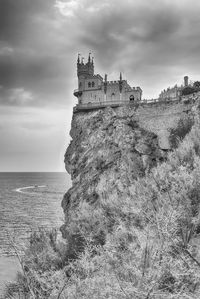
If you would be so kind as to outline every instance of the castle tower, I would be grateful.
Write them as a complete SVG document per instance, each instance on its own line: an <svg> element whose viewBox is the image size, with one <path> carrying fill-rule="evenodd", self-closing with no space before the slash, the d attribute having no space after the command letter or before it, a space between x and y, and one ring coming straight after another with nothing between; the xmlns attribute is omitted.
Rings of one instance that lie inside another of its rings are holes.
<svg viewBox="0 0 200 299"><path fill-rule="evenodd" d="M84 58L83 56L80 63L80 54L78 54L77 64L77 68L78 84L78 88L79 90L83 90L84 89L85 79L87 79L89 77L94 75L94 63L92 58L91 60L91 53L89 53L88 62L86 63L84 63Z"/></svg>

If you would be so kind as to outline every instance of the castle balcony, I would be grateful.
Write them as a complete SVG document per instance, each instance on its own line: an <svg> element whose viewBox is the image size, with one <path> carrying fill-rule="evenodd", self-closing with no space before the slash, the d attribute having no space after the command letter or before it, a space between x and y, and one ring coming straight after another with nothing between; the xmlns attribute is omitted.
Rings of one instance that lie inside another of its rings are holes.
<svg viewBox="0 0 200 299"><path fill-rule="evenodd" d="M75 97L80 97L82 95L82 91L78 90L80 89L75 89L73 93Z"/></svg>
<svg viewBox="0 0 200 299"><path fill-rule="evenodd" d="M121 101L118 100L114 101L105 101L97 103L78 104L73 108L74 113L80 111L86 111L98 109L103 108L110 107L115 108L113 107L118 107L126 105L138 105L139 101L134 101L132 102L128 100L129 101Z"/></svg>

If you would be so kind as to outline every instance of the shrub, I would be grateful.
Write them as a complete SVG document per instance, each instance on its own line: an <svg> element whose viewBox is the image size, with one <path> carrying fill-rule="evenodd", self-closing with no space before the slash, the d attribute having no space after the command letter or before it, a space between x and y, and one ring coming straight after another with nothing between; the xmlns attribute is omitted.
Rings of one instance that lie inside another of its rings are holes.
<svg viewBox="0 0 200 299"><path fill-rule="evenodd" d="M49 231L42 228L37 229L39 230L33 232L30 237L29 244L25 252L21 255L14 243L10 245L15 248L14 249L21 265L22 272L17 274L16 281L7 286L4 293L4 298L20 298L24 299L29 298L35 298L40 299L49 297L55 287L60 288L63 280L64 282L64 275L61 269L64 267L64 259L66 255L66 246L61 246L62 243L57 241L57 231L54 229ZM58 280L58 274L60 277Z"/></svg>
<svg viewBox="0 0 200 299"><path fill-rule="evenodd" d="M196 88L188 86L186 87L182 90L182 95L188 95L193 93L196 92Z"/></svg>
<svg viewBox="0 0 200 299"><path fill-rule="evenodd" d="M179 144L183 139L190 131L194 123L194 121L192 117L186 117L179 120L177 127L170 130L169 142L170 142L172 148L177 148Z"/></svg>
<svg viewBox="0 0 200 299"><path fill-rule="evenodd" d="M199 81L195 81L193 85L193 86L195 89L199 89L200 87L200 82Z"/></svg>

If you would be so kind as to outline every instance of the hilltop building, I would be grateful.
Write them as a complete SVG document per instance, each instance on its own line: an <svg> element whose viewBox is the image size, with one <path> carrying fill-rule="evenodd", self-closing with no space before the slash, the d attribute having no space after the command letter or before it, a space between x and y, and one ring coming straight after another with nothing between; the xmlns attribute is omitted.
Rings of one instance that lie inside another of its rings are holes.
<svg viewBox="0 0 200 299"><path fill-rule="evenodd" d="M84 58L80 59L80 54L78 55L77 64L78 88L74 91L74 95L78 98L78 107L83 106L91 107L94 106L102 106L116 103L120 104L138 101L141 101L142 95L142 89L139 87L131 87L127 82L127 81L122 79L122 75L120 72L120 78L116 81L107 81L107 74L104 78L100 75L94 73L94 62L89 53L88 62L84 64Z"/></svg>
<svg viewBox="0 0 200 299"><path fill-rule="evenodd" d="M182 94L182 90L186 87L190 86L188 78L188 76L185 76L184 79L184 85L178 86L176 85L173 87L165 89L160 93L158 101L159 100L174 100L179 98Z"/></svg>

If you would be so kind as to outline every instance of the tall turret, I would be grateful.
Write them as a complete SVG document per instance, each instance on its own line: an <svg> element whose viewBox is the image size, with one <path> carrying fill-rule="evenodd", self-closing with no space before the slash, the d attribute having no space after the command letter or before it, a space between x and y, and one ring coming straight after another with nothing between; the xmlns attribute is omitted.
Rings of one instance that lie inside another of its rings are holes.
<svg viewBox="0 0 200 299"><path fill-rule="evenodd" d="M78 55L77 66L77 74L78 78L82 76L82 77L87 78L89 76L93 76L94 74L94 66L93 59L91 59L91 53L89 53L88 62L86 63L84 63L84 57L82 57L82 60L80 64L80 54Z"/></svg>
<svg viewBox="0 0 200 299"><path fill-rule="evenodd" d="M80 53L79 55L78 53L77 65L77 69L78 83L78 87L79 91L83 91L85 87L85 80L91 76L95 75L94 74L94 66L93 59L91 59L91 53L89 53L88 60L88 62L86 63L84 63L84 58L83 56L80 61Z"/></svg>

